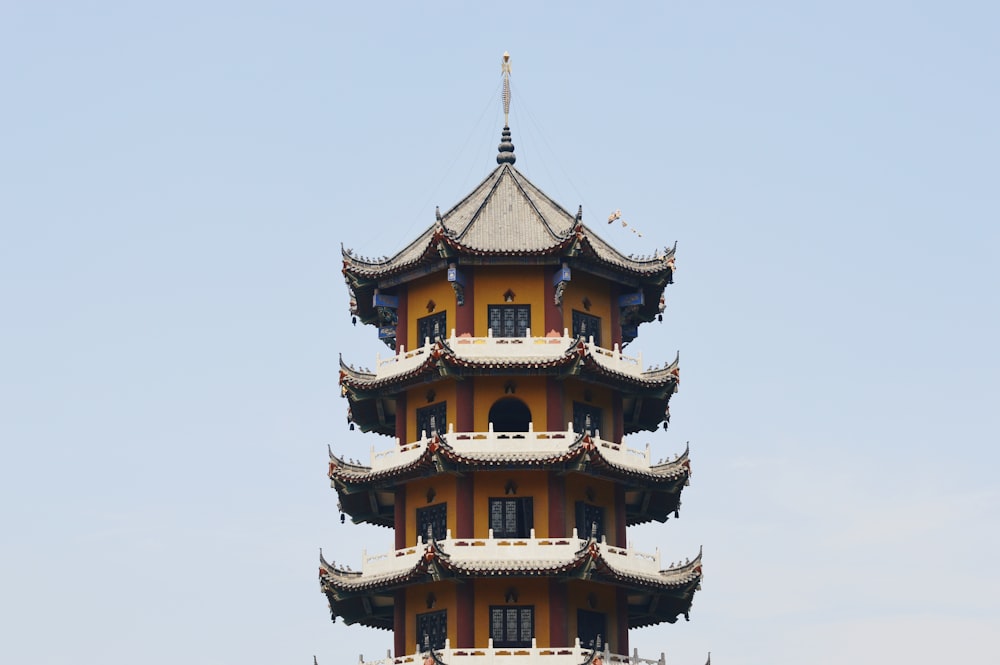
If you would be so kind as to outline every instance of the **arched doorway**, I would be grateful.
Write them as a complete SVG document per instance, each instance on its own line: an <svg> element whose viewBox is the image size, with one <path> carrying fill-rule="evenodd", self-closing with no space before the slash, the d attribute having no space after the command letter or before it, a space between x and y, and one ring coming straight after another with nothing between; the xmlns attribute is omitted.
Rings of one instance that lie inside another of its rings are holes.
<svg viewBox="0 0 1000 665"><path fill-rule="evenodd" d="M506 397L498 400L491 407L489 413L489 422L493 423L493 431L498 432L527 432L531 421L531 412L527 405L519 399L512 397Z"/></svg>

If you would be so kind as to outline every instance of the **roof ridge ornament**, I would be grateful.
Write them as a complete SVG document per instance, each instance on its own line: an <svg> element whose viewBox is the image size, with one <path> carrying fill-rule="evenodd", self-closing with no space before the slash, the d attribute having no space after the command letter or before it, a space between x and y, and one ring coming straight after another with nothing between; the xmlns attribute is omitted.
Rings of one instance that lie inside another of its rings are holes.
<svg viewBox="0 0 1000 665"><path fill-rule="evenodd" d="M503 80L503 89L502 96L504 112L504 126L502 134L501 142L498 147L499 152L496 159L498 164L514 164L516 160L509 125L509 113L511 96L510 83L511 66L509 53L505 51L502 58L501 69Z"/></svg>

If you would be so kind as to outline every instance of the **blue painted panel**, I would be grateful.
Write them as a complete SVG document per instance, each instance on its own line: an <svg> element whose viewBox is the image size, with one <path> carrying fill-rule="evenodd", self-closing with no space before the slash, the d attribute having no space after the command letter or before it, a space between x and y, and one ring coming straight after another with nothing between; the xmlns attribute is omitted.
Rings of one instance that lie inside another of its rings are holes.
<svg viewBox="0 0 1000 665"><path fill-rule="evenodd" d="M635 293L625 294L619 296L619 305L620 307L644 305L644 293L640 291Z"/></svg>

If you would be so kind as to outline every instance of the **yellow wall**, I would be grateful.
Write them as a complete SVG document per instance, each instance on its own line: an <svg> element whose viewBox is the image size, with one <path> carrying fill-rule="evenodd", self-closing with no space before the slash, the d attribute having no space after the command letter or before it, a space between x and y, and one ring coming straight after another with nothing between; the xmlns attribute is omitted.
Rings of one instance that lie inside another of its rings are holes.
<svg viewBox="0 0 1000 665"><path fill-rule="evenodd" d="M608 282L583 271L573 271L572 279L564 293L563 300L563 314L564 328L572 330L572 311L575 310L601 318L601 325L602 347L611 348L611 307L610 288ZM586 309L583 303L584 297L590 300L590 310Z"/></svg>
<svg viewBox="0 0 1000 665"><path fill-rule="evenodd" d="M532 497L533 519L533 527L538 537L547 536L549 532L548 513L548 500L547 471L480 471L475 474L474 483L474 538L487 538L489 529L489 499L503 497ZM512 479L517 486L516 494L505 495L505 487L508 481Z"/></svg>
<svg viewBox="0 0 1000 665"><path fill-rule="evenodd" d="M539 647L548 647L550 643L550 614L547 578L508 578L506 579L479 579L474 582L474 638L476 647L483 648L487 647L489 636L489 607L495 605L507 605L505 598L508 590L512 588L516 589L518 600L510 605L527 605L534 606L534 636Z"/></svg>
<svg viewBox="0 0 1000 665"><path fill-rule="evenodd" d="M553 271L551 266L497 267L477 268L473 282L474 336L487 336L488 305L530 305L532 335L545 336L545 285ZM549 508L548 471L478 471L473 478L473 537L487 538L489 526L488 500L493 497L533 497L533 525L538 538L549 535ZM550 647L549 579L545 578L481 578L473 581L473 629L476 648L485 648L489 637L489 608L493 605L507 605L505 597L509 589L516 588L518 598L514 605L534 605L535 635L539 647ZM547 423L546 377L482 377L474 377L474 430L487 431L489 407L503 397L515 397L529 406L535 431L564 430L566 422ZM448 529L457 534L457 480L448 473L410 481L406 487L406 545L416 543L416 509L446 502ZM406 651L416 645L416 614L448 610L448 638L457 645L457 586L451 581L415 585L406 589ZM564 296L563 327L571 330L573 309L601 318L603 346L610 347L612 302L607 282L577 270ZM407 349L421 346L424 340L416 340L417 319L427 315L427 300L437 303L433 313L447 312L446 335L456 326L455 294L441 273L412 281L408 286ZM567 582L567 630L571 642L577 631L577 609L606 613L608 620L608 638L614 647L617 636L616 600L614 586L574 580ZM565 480L567 521L570 530L575 523L575 501L585 501L604 507L606 535L613 545L616 528L614 484L572 472ZM446 400L448 424L457 422L456 382L447 380L407 390L407 440L416 440L416 409ZM588 403L603 410L602 436L611 437L613 422L611 390L572 379L565 381L565 420L571 419L573 401ZM517 486L516 494L505 495L505 485L512 479ZM516 384L515 394L505 394L503 386L510 380ZM505 303L503 294L509 289L516 293L513 303ZM435 607L427 608L427 593L436 595ZM425 496L432 486L436 494L429 504ZM436 395L430 404L425 396L431 388ZM581 303L586 296L590 302L589 311ZM584 390L589 390L591 401L584 399ZM587 499L588 488L593 492L593 500Z"/></svg>
<svg viewBox="0 0 1000 665"><path fill-rule="evenodd" d="M406 590L406 619L405 634L407 642L406 652L410 652L413 647L422 641L423 637L416 635L416 614L447 610L447 637L453 646L457 644L457 619L458 613L456 587L453 582L443 581L410 586ZM435 597L434 607L428 609L427 604L428 596L431 592ZM422 643L416 652L422 652Z"/></svg>
<svg viewBox="0 0 1000 665"><path fill-rule="evenodd" d="M474 417L474 431L484 432L488 430L489 410L497 400L507 397L516 398L524 402L531 412L534 431L549 431L546 415L546 378L525 376L481 376L474 379L474 392L476 405ZM512 381L515 385L515 394L505 394L505 385ZM564 425L555 429L560 430L565 429Z"/></svg>
<svg viewBox="0 0 1000 665"><path fill-rule="evenodd" d="M406 487L406 546L413 546L416 542L416 509L447 502L447 528L451 530L453 534L457 533L456 508L457 487L455 475L447 474L438 474L427 478L423 478L409 482ZM435 495L431 502L426 501L429 488L434 488Z"/></svg>
<svg viewBox="0 0 1000 665"><path fill-rule="evenodd" d="M423 346L425 340L417 338L417 320L422 317L446 311L446 330L442 332L445 337L450 336L452 329L456 327L456 298L455 293L444 273L439 272L410 282L407 287L407 337L408 341L406 348L411 349ZM432 312L427 311L427 302L433 300L436 306Z"/></svg>
<svg viewBox="0 0 1000 665"><path fill-rule="evenodd" d="M537 266L498 266L476 271L474 282L474 336L486 337L488 327L488 305L531 305L530 317L532 336L545 336L544 291L544 279L551 279L542 271L547 267ZM509 289L515 293L515 300L510 303L505 302L504 295Z"/></svg>

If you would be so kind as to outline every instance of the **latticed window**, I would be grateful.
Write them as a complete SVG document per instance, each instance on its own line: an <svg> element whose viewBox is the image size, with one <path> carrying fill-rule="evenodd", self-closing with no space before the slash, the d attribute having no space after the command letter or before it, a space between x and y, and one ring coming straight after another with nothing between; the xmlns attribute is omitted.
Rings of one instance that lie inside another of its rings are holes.
<svg viewBox="0 0 1000 665"><path fill-rule="evenodd" d="M489 305L488 310L488 324L492 332L493 337L525 337L530 326L530 305Z"/></svg>
<svg viewBox="0 0 1000 665"><path fill-rule="evenodd" d="M444 648L447 635L447 610L418 614L416 616L416 629L419 642L422 648L440 649Z"/></svg>
<svg viewBox="0 0 1000 665"><path fill-rule="evenodd" d="M534 606L490 606L490 636L493 640L494 647L530 647L534 631Z"/></svg>
<svg viewBox="0 0 1000 665"><path fill-rule="evenodd" d="M447 413L446 402L441 402L424 407L416 408L417 437L425 436L430 437L435 433L445 433Z"/></svg>
<svg viewBox="0 0 1000 665"><path fill-rule="evenodd" d="M572 333L574 337L582 337L588 340L592 337L596 346L601 346L601 319L595 316L574 310L572 313Z"/></svg>
<svg viewBox="0 0 1000 665"><path fill-rule="evenodd" d="M601 409L589 404L578 402L573 402L573 423L575 432L585 432L593 437L595 433L604 431L602 419L602 413Z"/></svg>
<svg viewBox="0 0 1000 665"><path fill-rule="evenodd" d="M428 539L428 530L430 529L435 540L441 540L446 538L447 532L447 503L441 503L434 505L416 509L417 529L417 534L426 542Z"/></svg>
<svg viewBox="0 0 1000 665"><path fill-rule="evenodd" d="M606 628L607 622L605 614L581 609L577 613L577 631L581 646L591 648L595 646L598 637L601 638L602 643L606 643L607 639Z"/></svg>
<svg viewBox="0 0 1000 665"><path fill-rule="evenodd" d="M443 338L447 337L447 327L446 311L417 319L417 345L422 346L428 338L432 342L439 337Z"/></svg>
<svg viewBox="0 0 1000 665"><path fill-rule="evenodd" d="M576 504L576 523L577 533L580 538L589 538L596 525L596 537L599 539L605 535L605 528L604 519L605 511L603 507L587 503L579 500Z"/></svg>
<svg viewBox="0 0 1000 665"><path fill-rule="evenodd" d="M518 497L514 498L493 498L489 499L490 523L495 538L528 538L533 524L533 503L531 497Z"/></svg>

